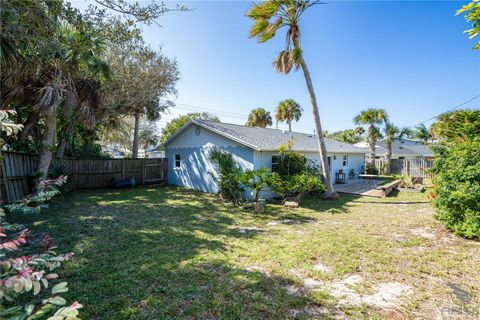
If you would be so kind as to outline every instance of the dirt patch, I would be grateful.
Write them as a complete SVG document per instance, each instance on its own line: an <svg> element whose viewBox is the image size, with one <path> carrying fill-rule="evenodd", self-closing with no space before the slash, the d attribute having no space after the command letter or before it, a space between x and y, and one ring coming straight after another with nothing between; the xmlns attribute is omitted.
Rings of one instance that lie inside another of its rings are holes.
<svg viewBox="0 0 480 320"><path fill-rule="evenodd" d="M315 263L317 264L313 265L313 270L319 271L324 273L328 273L332 272L332 268L321 263Z"/></svg>
<svg viewBox="0 0 480 320"><path fill-rule="evenodd" d="M298 295L305 291L312 290L319 290L327 292L332 296L338 299L338 304L349 306L357 306L368 305L380 309L396 309L400 308L400 298L413 292L410 286L396 282L381 283L374 286L372 294L361 294L355 291L353 287L361 284L364 280L363 276L356 274L352 274L341 279L337 279L330 282L324 282L309 278L305 278L303 286L301 287L288 286L284 287L290 295Z"/></svg>
<svg viewBox="0 0 480 320"><path fill-rule="evenodd" d="M410 232L414 235L421 237L427 238L428 239L432 239L436 238L435 234L431 232L432 231L426 228L417 228L415 229L411 229Z"/></svg>
<svg viewBox="0 0 480 320"><path fill-rule="evenodd" d="M258 232L265 231L265 229L264 228L252 227L247 227L235 226L231 228L231 229L243 234L251 232Z"/></svg>

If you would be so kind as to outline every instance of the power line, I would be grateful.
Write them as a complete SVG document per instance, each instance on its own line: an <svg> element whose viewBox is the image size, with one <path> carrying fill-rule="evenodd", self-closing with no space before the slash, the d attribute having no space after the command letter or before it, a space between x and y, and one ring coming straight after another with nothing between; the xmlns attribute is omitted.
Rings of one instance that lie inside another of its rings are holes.
<svg viewBox="0 0 480 320"><path fill-rule="evenodd" d="M475 96L464 102L463 102L460 104L439 114L435 116L423 121L419 123L409 127L409 128L413 128L425 123L426 122L433 120L437 118L443 114L457 109L480 97L480 94L479 94Z"/></svg>

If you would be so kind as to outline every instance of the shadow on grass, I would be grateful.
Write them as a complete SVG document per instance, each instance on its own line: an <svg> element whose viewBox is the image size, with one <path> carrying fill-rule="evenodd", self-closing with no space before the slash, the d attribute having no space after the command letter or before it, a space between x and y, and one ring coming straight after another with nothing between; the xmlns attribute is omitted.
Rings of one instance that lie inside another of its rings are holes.
<svg viewBox="0 0 480 320"><path fill-rule="evenodd" d="M235 215L242 215L241 221L262 220L272 220L271 216L260 217L249 212L245 213L213 196L177 188L138 188L123 190L83 191L69 194L57 200L46 213L38 216L17 216L12 219L26 225L34 232L48 233L54 238L60 252L75 251L75 257L61 272L62 278L69 282L70 292L65 296L71 300L77 300L85 305L81 315L88 319L125 319L212 318L235 319L268 318L278 319L289 317L289 309L324 303L307 296L297 297L288 295L283 286L293 283L294 279L272 276L262 272L253 272L235 267L228 254L240 239L259 236L263 230L254 230L241 233L231 227L237 225L239 221ZM301 224L312 220L292 212L282 215L282 219L289 219Z"/></svg>

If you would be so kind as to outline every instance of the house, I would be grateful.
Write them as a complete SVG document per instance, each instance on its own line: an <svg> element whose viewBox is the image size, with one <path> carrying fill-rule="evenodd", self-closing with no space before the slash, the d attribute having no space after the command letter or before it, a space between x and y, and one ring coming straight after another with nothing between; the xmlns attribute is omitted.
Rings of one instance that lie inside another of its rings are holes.
<svg viewBox="0 0 480 320"><path fill-rule="evenodd" d="M392 159L432 159L434 155L433 150L421 140L403 139L392 139ZM384 140L379 140L376 144L375 158L382 159L385 157L386 146ZM366 152L368 155L368 144L363 141L353 145L360 148L366 148Z"/></svg>
<svg viewBox="0 0 480 320"><path fill-rule="evenodd" d="M160 149L159 147L150 147L145 150L145 157L148 158L165 158L165 151Z"/></svg>
<svg viewBox="0 0 480 320"><path fill-rule="evenodd" d="M320 165L316 138L312 135L295 132L287 132L270 128L248 127L240 125L192 119L162 144L166 149L166 157L168 161L168 184L182 186L206 192L214 193L218 191L216 181L217 171L209 157L210 150L216 147L232 154L242 169L258 169L263 167L272 168L278 158L278 148L292 138L293 142L293 150L300 152L316 163ZM363 169L366 150L354 146L329 139L325 139L332 178L342 168L348 178L350 171L358 175Z"/></svg>

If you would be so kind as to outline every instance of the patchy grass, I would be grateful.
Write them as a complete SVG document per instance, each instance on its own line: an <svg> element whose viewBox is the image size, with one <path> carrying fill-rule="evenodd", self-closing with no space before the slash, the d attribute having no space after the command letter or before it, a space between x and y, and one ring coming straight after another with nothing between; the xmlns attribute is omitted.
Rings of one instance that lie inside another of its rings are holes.
<svg viewBox="0 0 480 320"><path fill-rule="evenodd" d="M177 188L138 188L134 190L87 191L69 194L58 200L45 215L33 217L14 217L30 228L51 234L60 246L59 252L74 251L76 255L61 272L70 284L69 298L78 300L85 305L81 316L85 319L237 319L334 318L340 316L354 319L365 318L435 318L441 309L457 307L450 285L454 284L469 294L468 307L479 306L480 262L480 243L455 237L432 218L433 211L422 193L397 192L387 199L343 195L339 201L324 201L314 198L305 198L299 209L287 210L277 205L268 205L267 214L259 215L243 211L212 196Z"/></svg>

